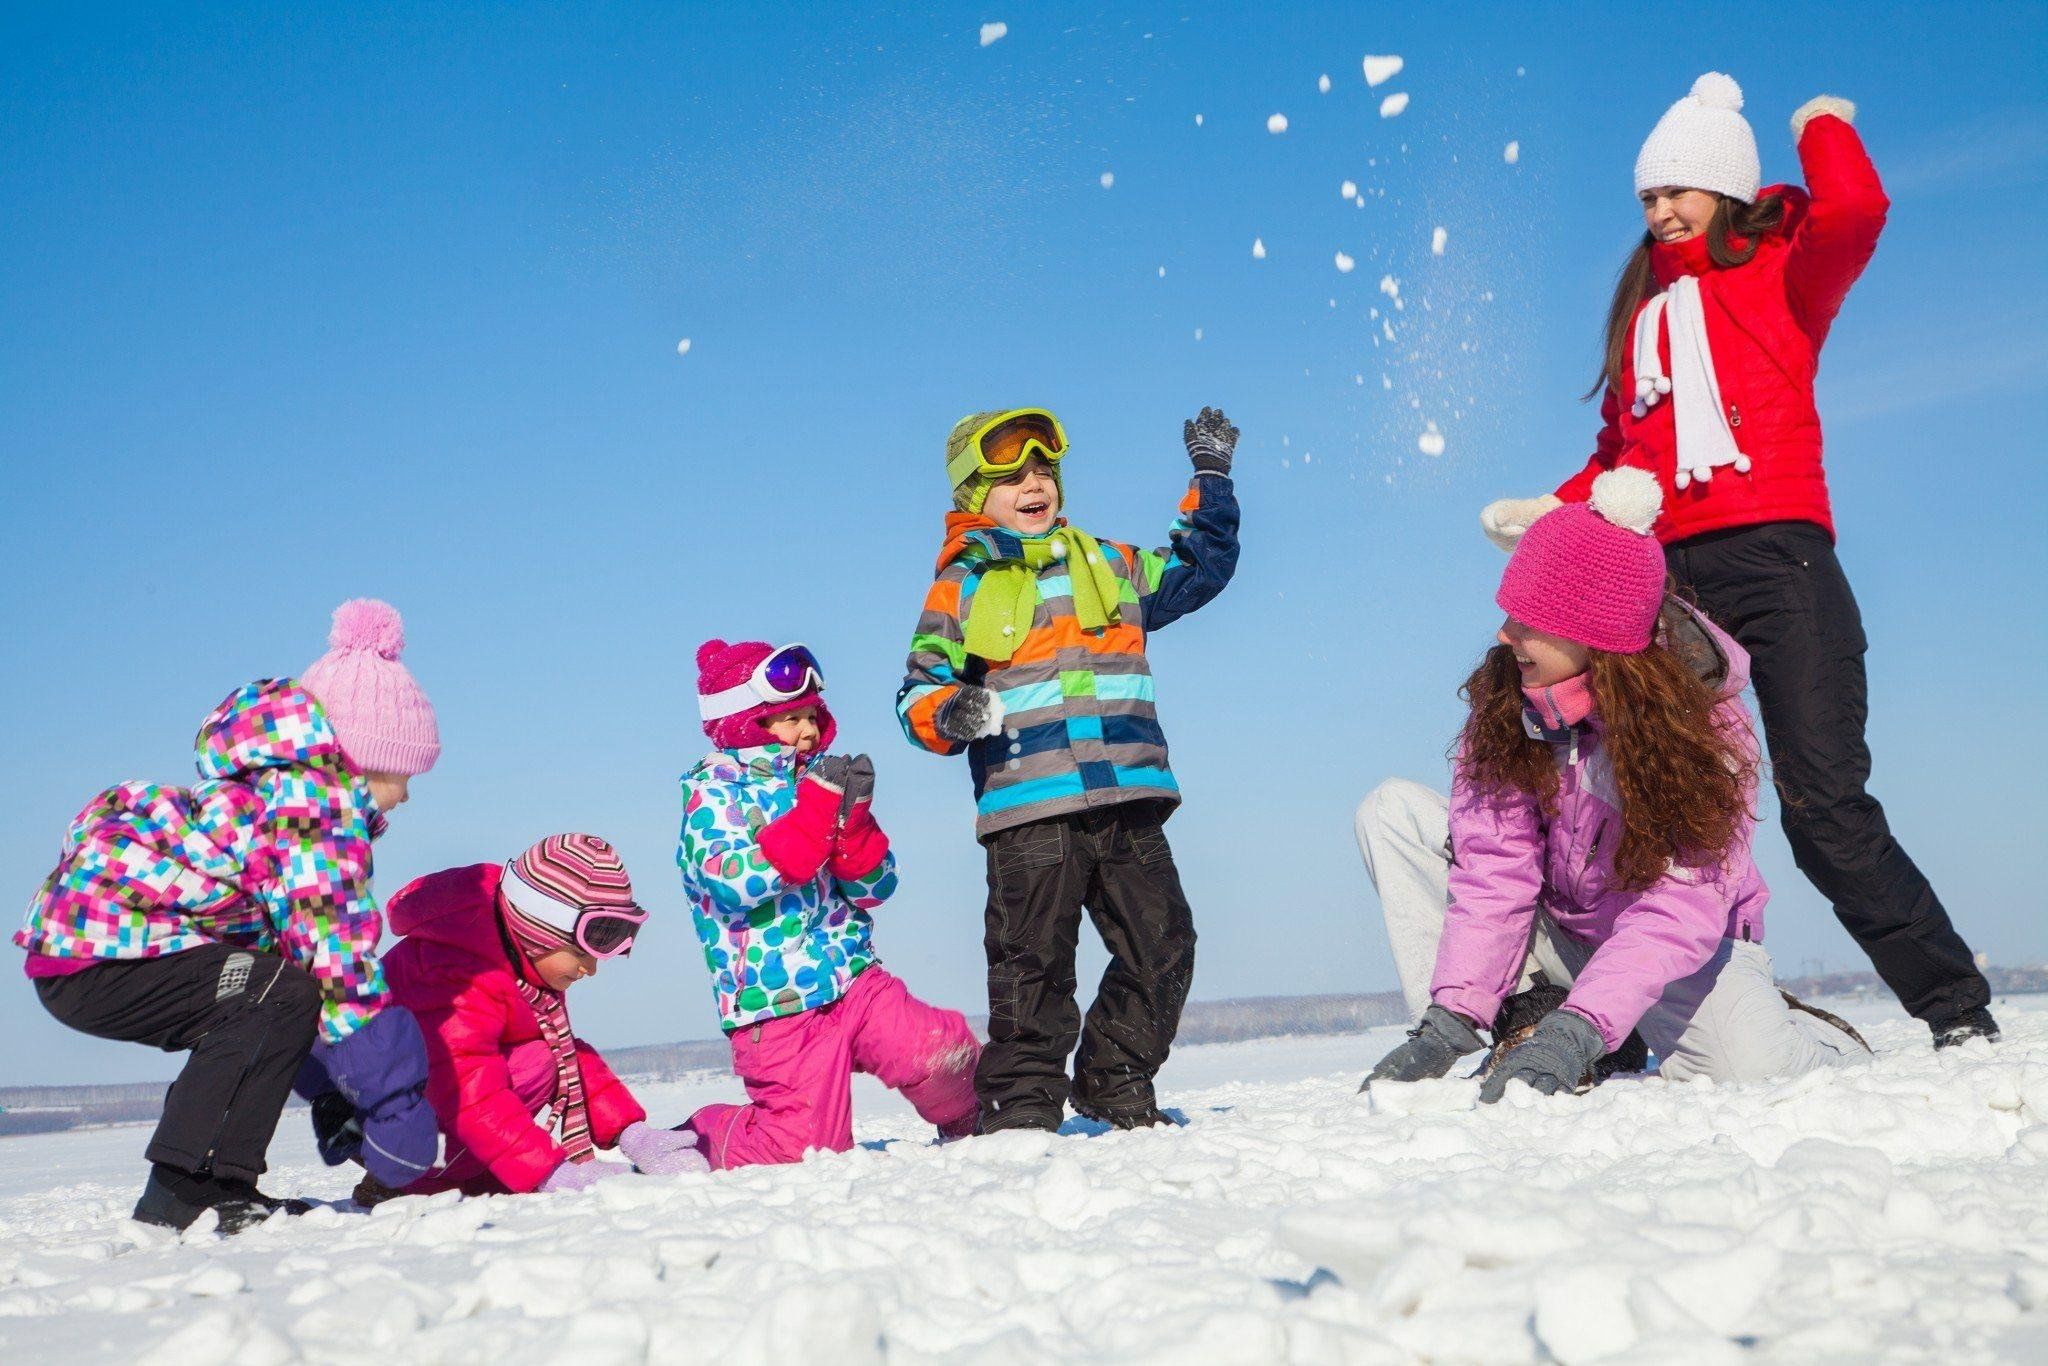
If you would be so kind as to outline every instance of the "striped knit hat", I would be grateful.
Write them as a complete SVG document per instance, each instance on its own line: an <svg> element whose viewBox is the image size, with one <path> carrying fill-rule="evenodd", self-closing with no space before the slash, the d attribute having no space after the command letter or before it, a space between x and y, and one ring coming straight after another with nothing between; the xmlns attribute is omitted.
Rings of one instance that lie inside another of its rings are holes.
<svg viewBox="0 0 2048 1366"><path fill-rule="evenodd" d="M609 843L592 835L573 833L548 836L515 858L499 886L499 908L509 932L532 957L575 945L575 928L581 910L599 906L636 907L630 881L621 859Z"/></svg>

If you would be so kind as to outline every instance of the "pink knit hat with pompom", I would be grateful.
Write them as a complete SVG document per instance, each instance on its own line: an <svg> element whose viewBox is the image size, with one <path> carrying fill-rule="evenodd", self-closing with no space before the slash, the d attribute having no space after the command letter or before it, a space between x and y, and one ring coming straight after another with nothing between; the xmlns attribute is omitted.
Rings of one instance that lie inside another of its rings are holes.
<svg viewBox="0 0 2048 1366"><path fill-rule="evenodd" d="M813 689L794 699L778 703L762 702L742 712L703 723L704 732L720 749L745 749L775 743L775 737L761 724L765 719L806 706L816 706L820 734L817 751L829 750L837 727L819 689ZM753 670L772 655L778 648L766 642L755 641L732 643L715 638L702 643L697 652L700 699L746 683Z"/></svg>
<svg viewBox="0 0 2048 1366"><path fill-rule="evenodd" d="M328 651L304 670L300 681L322 703L347 758L359 772L417 775L432 769L441 748L434 709L405 666L399 662L405 643L402 619L396 609L381 600L361 598L347 601L334 611Z"/></svg>
<svg viewBox="0 0 2048 1366"><path fill-rule="evenodd" d="M1609 653L1637 653L1650 646L1664 594L1666 567L1662 548L1651 532L1661 510L1662 493L1655 475L1639 468L1619 467L1595 478L1588 503L1568 503L1541 516L1522 536L1505 571L1496 598L1497 605L1525 625Z"/></svg>

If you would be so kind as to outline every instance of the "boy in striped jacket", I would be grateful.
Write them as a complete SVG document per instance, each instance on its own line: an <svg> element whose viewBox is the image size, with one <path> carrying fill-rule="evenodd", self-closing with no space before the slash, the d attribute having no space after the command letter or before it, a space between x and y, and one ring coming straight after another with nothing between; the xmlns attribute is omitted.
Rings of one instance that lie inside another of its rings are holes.
<svg viewBox="0 0 2048 1366"><path fill-rule="evenodd" d="M1062 519L1065 431L1047 409L978 412L955 425L946 447L955 508L913 642L897 710L908 739L935 754L968 754L977 803L977 835L987 854L985 945L989 965L990 1035L975 1076L983 1130L1060 1127L1069 1098L1078 1114L1125 1129L1167 1122L1156 1104L1152 1080L1168 1054L1191 981L1196 934L1162 825L1180 799L1156 716L1147 634L1204 605L1222 590L1236 568L1239 514L1229 471L1238 433L1218 409L1183 424L1194 473L1165 548L1150 551L1095 538ZM1084 905L1113 957L1083 1026L1076 1000L1075 953ZM1064 1066L1079 1034L1072 1081Z"/></svg>

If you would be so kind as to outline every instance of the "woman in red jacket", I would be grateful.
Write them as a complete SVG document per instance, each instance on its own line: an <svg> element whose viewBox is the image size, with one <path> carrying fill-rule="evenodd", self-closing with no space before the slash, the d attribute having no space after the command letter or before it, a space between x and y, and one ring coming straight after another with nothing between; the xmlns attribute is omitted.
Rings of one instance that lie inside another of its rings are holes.
<svg viewBox="0 0 2048 1366"><path fill-rule="evenodd" d="M624 866L609 843L586 834L547 837L507 864L482 864L445 870L411 882L388 903L389 923L402 938L383 959L393 997L413 1010L425 1035L429 1066L427 1095L445 1137L442 1162L403 1193L421 1195L454 1188L468 1194L576 1190L635 1169L656 1175L709 1169L689 1134L649 1126L643 1109L594 1049L573 1035L564 998L570 984L594 973L600 960L628 953L646 914L636 904ZM631 1164L598 1158L596 1150L613 1148Z"/></svg>
<svg viewBox="0 0 2048 1366"><path fill-rule="evenodd" d="M1865 639L1855 600L1837 559L1813 386L1819 353L1842 302L1873 252L1890 204L1853 125L1854 105L1826 95L1807 102L1791 119L1807 186L1760 186L1759 160L1735 81L1710 72L1666 113L1642 148L1634 174L1648 229L1623 270L1607 321L1601 433L1588 465L1550 496L1498 500L1481 514L1487 534L1508 550L1527 526L1561 501L1584 501L1594 477L1618 464L1649 469L1664 485L1665 514L1656 527L1676 582L1753 656L1754 684L1794 858L1908 1010L1931 1026L1938 1047L1996 1033L1986 983L1928 881L1893 837L1879 802L1867 792Z"/></svg>

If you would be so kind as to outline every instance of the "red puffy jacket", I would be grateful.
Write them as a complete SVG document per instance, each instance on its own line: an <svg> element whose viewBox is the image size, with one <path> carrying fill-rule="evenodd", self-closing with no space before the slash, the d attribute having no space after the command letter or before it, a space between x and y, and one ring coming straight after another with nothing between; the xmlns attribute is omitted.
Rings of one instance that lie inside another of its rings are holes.
<svg viewBox="0 0 2048 1366"><path fill-rule="evenodd" d="M1587 466L1555 491L1564 501L1584 501L1597 474L1621 464L1642 467L1658 474L1666 508L1655 530L1666 544L1718 529L1783 520L1811 521L1835 535L1822 460L1822 432L1812 392L1819 351L1849 289L1864 270L1884 224L1890 203L1862 143L1850 124L1829 113L1808 121L1797 146L1809 189L1774 185L1762 193L1783 195L1787 210L1782 226L1764 237L1748 263L1723 269L1710 262L1704 237L1651 246L1652 264L1660 287L1688 274L1700 277L1709 345L1735 442L1754 464L1748 475L1722 468L1713 479L1675 488L1676 442L1672 403L1658 403L1639 421L1612 386L1603 397L1603 428ZM1626 354L1620 394L1633 395L1636 386L1632 360ZM1659 344L1669 366L1668 334Z"/></svg>
<svg viewBox="0 0 2048 1366"><path fill-rule="evenodd" d="M387 916L393 932L404 937L381 958L393 997L414 1012L425 1036L429 1062L428 1098L447 1142L442 1166L407 1189L416 1194L459 1187L469 1193L534 1191L567 1155L552 1133L536 1124L533 1110L513 1089L510 1054L522 1045L544 1044L536 1017L519 990L514 973L528 971L523 956L516 956L501 933L496 893L503 869L494 863L449 869L415 880L388 901ZM593 1142L611 1148L628 1125L645 1119L645 1111L593 1048L576 1041Z"/></svg>

